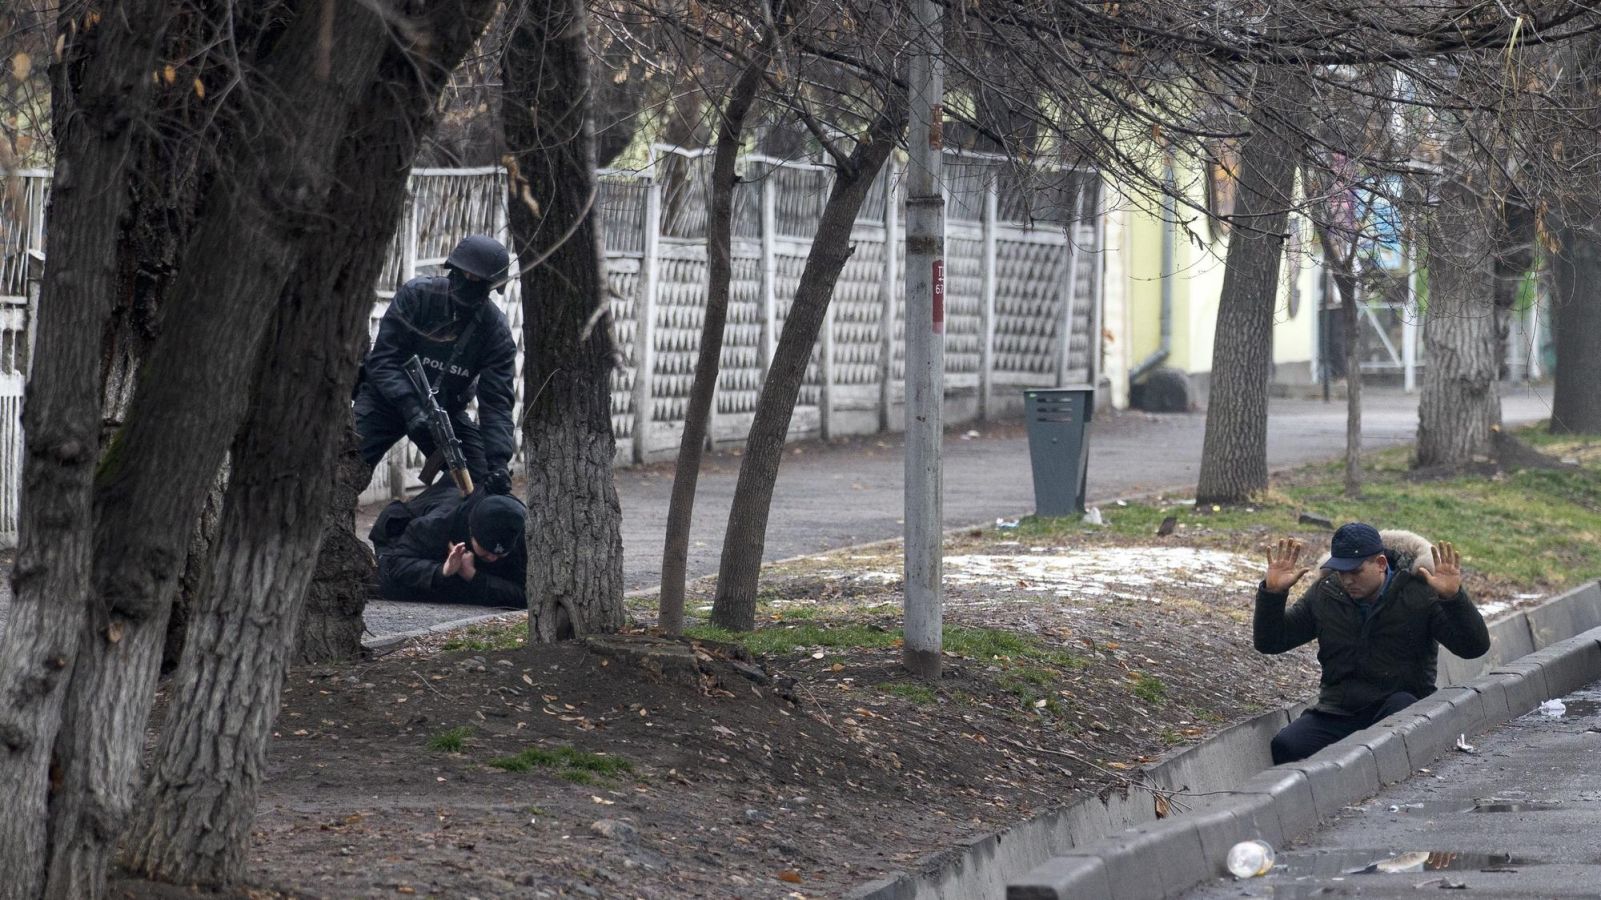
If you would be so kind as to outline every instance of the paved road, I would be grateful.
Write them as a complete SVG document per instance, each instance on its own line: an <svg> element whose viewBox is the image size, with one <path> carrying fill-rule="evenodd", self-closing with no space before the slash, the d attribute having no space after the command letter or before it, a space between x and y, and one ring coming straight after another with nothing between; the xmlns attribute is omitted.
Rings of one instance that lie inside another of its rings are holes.
<svg viewBox="0 0 1601 900"><path fill-rule="evenodd" d="M1411 898L1451 887L1472 898L1593 898L1601 896L1601 685L1600 681L1563 699L1565 714L1555 718L1536 711L1475 738L1473 755L1455 753L1361 806L1348 808L1330 825L1278 855L1276 866L1267 876L1243 882L1217 880L1184 895L1195 900L1249 897L1289 898L1356 895L1379 898ZM1366 871L1370 868L1405 868L1405 872Z"/></svg>
<svg viewBox="0 0 1601 900"><path fill-rule="evenodd" d="M888 435L824 445L814 443L792 447L779 471L764 556L772 561L901 535L903 467L901 436ZM1129 412L1099 416L1092 424L1088 490L1092 502L1166 489L1191 490L1199 471L1205 413L1157 415ZM945 443L945 519L952 527L1026 515L1034 506L1026 437L1019 422L1010 423L974 426L948 434ZM630 590L657 585L673 468L668 464L619 470L616 481L624 516L625 582ZM1275 398L1270 404L1268 465L1276 470L1340 455L1344 447L1345 403ZM689 566L691 577L715 574L740 458L718 453L708 459L699 484ZM1417 398L1399 391L1369 389L1364 398L1364 446L1377 449L1414 440ZM391 635L463 618L472 608L384 604L369 606L368 627L374 636ZM1503 418L1510 425L1549 417L1550 388L1503 387ZM9 580L0 580L0 624L9 603Z"/></svg>
<svg viewBox="0 0 1601 900"><path fill-rule="evenodd" d="M780 471L767 538L766 559L775 560L863 542L896 537L901 533L903 465L900 435L836 446L808 445L791 450ZM1092 502L1168 488L1192 489L1199 470L1205 413L1154 415L1132 412L1100 417L1093 422L1087 489ZM974 426L983 436L968 440L956 431L945 440L945 519L951 527L1028 514L1034 509L1027 441L1019 423L998 427ZM622 470L617 477L623 510L626 577L630 588L653 586L659 579L661 548L672 477L671 468ZM1275 399L1270 406L1268 465L1277 470L1344 453L1345 404ZM715 574L739 459L720 455L700 478L690 560L691 575ZM1364 407L1364 446L1376 449L1414 440L1417 398L1395 391L1369 391ZM1503 417L1511 425L1549 416L1549 389L1508 388L1503 401Z"/></svg>

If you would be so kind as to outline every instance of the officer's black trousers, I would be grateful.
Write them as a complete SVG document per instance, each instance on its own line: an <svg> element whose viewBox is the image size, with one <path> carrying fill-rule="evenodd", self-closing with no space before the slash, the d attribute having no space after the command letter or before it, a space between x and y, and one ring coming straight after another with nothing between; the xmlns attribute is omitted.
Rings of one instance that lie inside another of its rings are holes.
<svg viewBox="0 0 1601 900"><path fill-rule="evenodd" d="M354 406L359 451L365 464L370 468L375 467L394 444L407 437L405 421L401 413L378 393L370 383L363 383L357 393ZM450 414L453 429L462 446L468 469L475 483L481 483L487 475L487 466L481 434L478 426L464 410ZM435 450L430 434L424 433L411 436L425 457Z"/></svg>

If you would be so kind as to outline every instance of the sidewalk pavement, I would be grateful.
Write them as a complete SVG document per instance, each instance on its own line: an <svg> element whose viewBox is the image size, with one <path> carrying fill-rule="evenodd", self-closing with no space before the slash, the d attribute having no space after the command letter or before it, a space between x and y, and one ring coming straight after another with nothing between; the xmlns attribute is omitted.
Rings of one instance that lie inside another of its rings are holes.
<svg viewBox="0 0 1601 900"><path fill-rule="evenodd" d="M775 561L902 535L903 436L891 433L830 443L804 443L788 449L776 483L763 559ZM1205 412L1157 415L1130 411L1100 415L1091 422L1088 493L1092 505L1152 491L1192 491L1198 474L1205 426ZM1028 515L1033 509L1032 480L1026 436L1021 420L975 423L947 432L944 445L944 519L948 528ZM673 469L668 463L618 470L616 482L623 513L624 579L628 591L657 587ZM1273 471L1342 455L1346 424L1345 402L1274 398L1269 408L1268 463ZM709 454L699 480L688 567L691 579L715 574L740 460L734 453ZM1418 396L1393 389L1369 389L1364 392L1363 447L1375 449L1411 442L1416 434ZM489 612L471 607L374 602L366 610L371 640L413 632ZM1502 385L1503 420L1511 426L1549 417L1550 386ZM0 625L9 605L9 574L0 579Z"/></svg>
<svg viewBox="0 0 1601 900"><path fill-rule="evenodd" d="M1360 805L1344 808L1331 824L1287 848L1278 848L1275 866L1267 875L1243 881L1216 879L1182 896L1199 900L1247 897L1301 897L1351 895L1380 898L1418 897L1419 890L1456 889L1468 896L1504 898L1594 898L1601 895L1601 863L1596 836L1601 830L1601 771L1594 763L1601 750L1601 683L1595 683L1562 699L1563 711L1555 716L1537 710L1471 739L1472 753L1454 752Z"/></svg>

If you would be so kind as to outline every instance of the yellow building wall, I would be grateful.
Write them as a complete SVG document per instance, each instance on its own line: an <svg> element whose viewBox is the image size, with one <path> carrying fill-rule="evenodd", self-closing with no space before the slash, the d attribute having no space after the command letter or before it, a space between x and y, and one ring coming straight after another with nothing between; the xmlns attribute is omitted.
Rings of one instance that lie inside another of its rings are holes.
<svg viewBox="0 0 1601 900"><path fill-rule="evenodd" d="M1210 373L1227 246L1226 233L1213 240L1211 228L1196 210L1179 207L1178 216L1188 222L1188 233L1182 225L1175 230L1171 351L1164 365L1191 374ZM1121 255L1120 264L1124 276L1126 336L1113 331L1112 340L1126 339L1128 371L1138 367L1160 344L1162 233L1164 225L1159 208L1147 198L1119 197L1122 243L1107 250ZM1316 330L1315 318L1321 268L1313 252L1310 224L1300 219L1291 226L1300 233L1287 243L1275 308L1273 349L1277 381L1309 381ZM1177 183L1196 186L1188 190L1195 205L1204 206L1200 171L1176 171ZM1290 315L1293 296L1296 314ZM1196 235L1205 243L1198 247Z"/></svg>

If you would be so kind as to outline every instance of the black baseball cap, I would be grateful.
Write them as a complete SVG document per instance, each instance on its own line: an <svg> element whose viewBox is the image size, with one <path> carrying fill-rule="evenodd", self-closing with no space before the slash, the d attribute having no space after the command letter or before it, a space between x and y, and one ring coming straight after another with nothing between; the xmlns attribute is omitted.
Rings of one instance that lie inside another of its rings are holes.
<svg viewBox="0 0 1601 900"><path fill-rule="evenodd" d="M1384 551L1383 543L1378 531L1373 526L1360 522L1352 522L1341 526L1333 535L1330 558L1323 564L1323 568L1339 571L1351 571L1357 569L1368 559Z"/></svg>
<svg viewBox="0 0 1601 900"><path fill-rule="evenodd" d="M510 554L523 533L526 511L522 504L512 497L497 494L485 497L476 504L469 516L469 530L472 537L487 551L499 557Z"/></svg>

